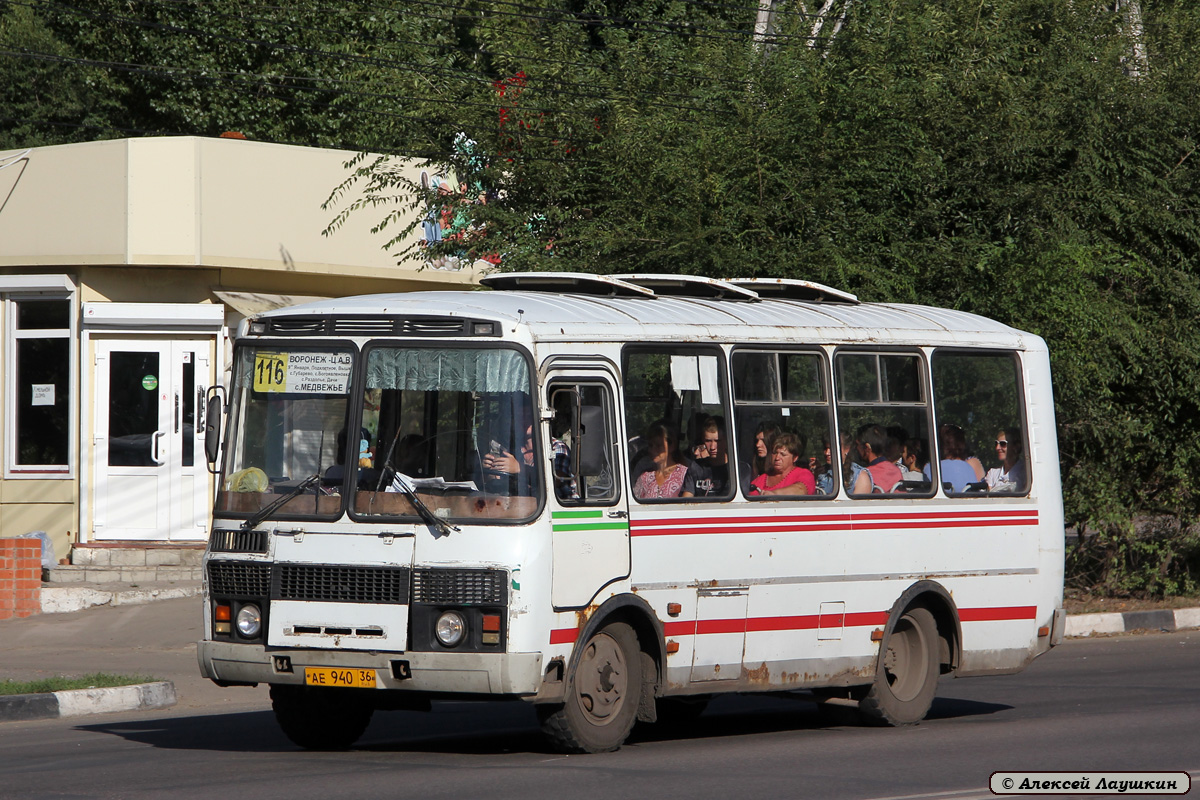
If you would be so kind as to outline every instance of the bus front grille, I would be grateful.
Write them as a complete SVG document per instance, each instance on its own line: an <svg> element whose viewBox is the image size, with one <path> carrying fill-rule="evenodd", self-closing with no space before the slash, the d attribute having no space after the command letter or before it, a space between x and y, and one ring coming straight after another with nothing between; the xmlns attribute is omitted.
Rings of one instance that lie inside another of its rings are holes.
<svg viewBox="0 0 1200 800"><path fill-rule="evenodd" d="M209 590L211 595L222 597L242 597L267 596L271 581L271 565L263 563L230 561L209 561L208 566Z"/></svg>
<svg viewBox="0 0 1200 800"><path fill-rule="evenodd" d="M502 570L478 569L438 569L429 568L413 570L413 602L449 605L506 605L507 573Z"/></svg>
<svg viewBox="0 0 1200 800"><path fill-rule="evenodd" d="M358 603L381 603L404 604L408 602L410 569L403 567L378 567L277 564L271 594L272 599Z"/></svg>
<svg viewBox="0 0 1200 800"><path fill-rule="evenodd" d="M210 547L213 552L238 553L266 553L268 540L266 531L262 530L243 531L239 530L218 530L213 532L210 541Z"/></svg>

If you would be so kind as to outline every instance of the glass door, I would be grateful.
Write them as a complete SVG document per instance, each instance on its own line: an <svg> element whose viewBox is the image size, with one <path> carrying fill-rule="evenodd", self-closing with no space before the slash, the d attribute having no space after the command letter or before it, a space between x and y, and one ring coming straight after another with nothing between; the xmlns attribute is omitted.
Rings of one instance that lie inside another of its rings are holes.
<svg viewBox="0 0 1200 800"><path fill-rule="evenodd" d="M198 414L209 377L209 341L102 340L96 342L94 439L93 454L95 494L92 510L93 535L99 540L203 540L208 526L208 480L203 459L196 456L202 444Z"/></svg>

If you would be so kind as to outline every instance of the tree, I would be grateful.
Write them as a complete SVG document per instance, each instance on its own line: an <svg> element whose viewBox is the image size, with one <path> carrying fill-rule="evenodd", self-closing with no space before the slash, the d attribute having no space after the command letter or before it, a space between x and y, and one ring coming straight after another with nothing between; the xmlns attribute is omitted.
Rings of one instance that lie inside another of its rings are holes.
<svg viewBox="0 0 1200 800"><path fill-rule="evenodd" d="M371 213L398 244L410 226L445 211L450 238L404 255L501 256L504 268L811 278L855 292L866 300L913 301L972 310L1046 337L1053 353L1068 517L1076 525L1121 525L1136 513L1165 512L1190 520L1199 512L1200 443L1190 434L1200 359L1200 155L1200 7L1184 0L970 0L786 0L733 3L653 0L455 0L445 3L348 0L335 8L302 0L283 9L248 0L97 0L85 9L34 0L3 5L3 46L21 56L3 63L11 111L2 133L12 145L47 140L60 122L80 117L108 136L130 129L213 135L232 128L261 139L424 157L438 186L407 182L387 157L359 157L349 181L367 189L365 199L345 206L335 191L330 214ZM69 79L91 74L96 89L78 93Z"/></svg>
<svg viewBox="0 0 1200 800"><path fill-rule="evenodd" d="M1198 303L1197 58L1193 47L1200 10L1179 2L1141 3L1142 27L1131 50L1128 7L1007 0L984 2L857 2L834 40L813 41L814 15L777 5L768 58L762 56L758 8L597 3L515 17L504 3L477 4L451 36L460 55L486 53L471 70L489 83L446 82L463 103L447 126L470 137L476 153L491 154L481 169L447 147L439 167L478 183L493 201L471 207L474 252L501 251L506 268L802 276L853 290L866 299L919 301L975 311L1044 335L1054 355L1068 515L1073 523L1112 523L1149 510L1194 516L1200 448L1182 434L1197 409L1192 390L1200 349ZM419 206L425 195L366 165L363 176L380 199L398 191Z"/></svg>

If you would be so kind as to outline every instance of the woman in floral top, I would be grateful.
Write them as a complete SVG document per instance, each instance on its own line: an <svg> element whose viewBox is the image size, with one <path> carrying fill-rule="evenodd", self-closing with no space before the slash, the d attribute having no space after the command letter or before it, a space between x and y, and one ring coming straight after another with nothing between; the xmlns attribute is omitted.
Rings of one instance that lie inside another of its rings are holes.
<svg viewBox="0 0 1200 800"><path fill-rule="evenodd" d="M678 438L674 431L667 426L656 422L647 432L646 437L649 449L649 456L653 463L653 468L640 474L635 483L633 490L635 497L639 499L653 499L672 498L691 495L683 492L684 483L688 470L678 453Z"/></svg>

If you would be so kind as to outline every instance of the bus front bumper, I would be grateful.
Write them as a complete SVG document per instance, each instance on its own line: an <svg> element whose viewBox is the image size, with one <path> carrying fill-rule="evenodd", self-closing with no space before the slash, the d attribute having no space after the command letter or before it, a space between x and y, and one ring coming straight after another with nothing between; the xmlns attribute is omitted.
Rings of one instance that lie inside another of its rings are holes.
<svg viewBox="0 0 1200 800"><path fill-rule="evenodd" d="M542 653L439 653L424 652L382 653L304 649L267 649L263 646L202 640L197 643L197 656L202 676L221 683L305 684L305 667L376 670L377 688L417 692L484 694L518 696L536 694L541 683Z"/></svg>

